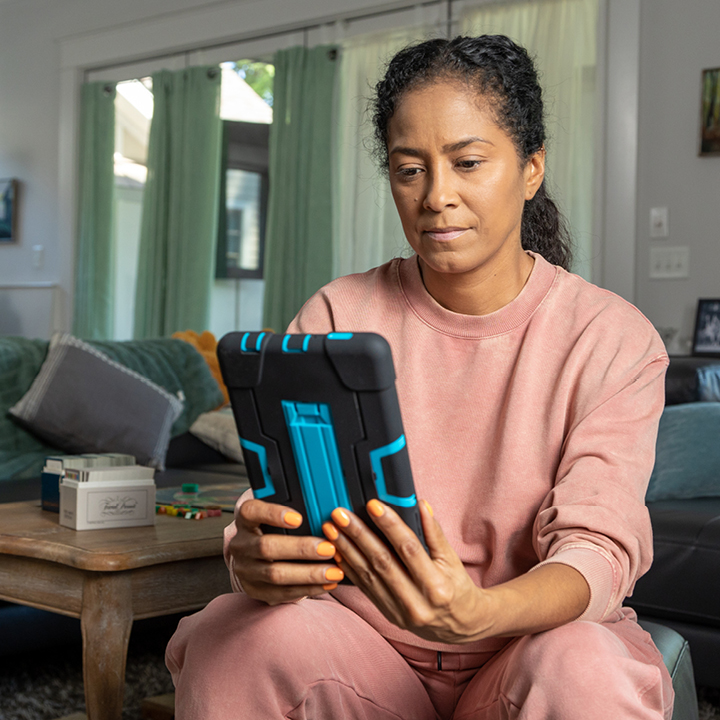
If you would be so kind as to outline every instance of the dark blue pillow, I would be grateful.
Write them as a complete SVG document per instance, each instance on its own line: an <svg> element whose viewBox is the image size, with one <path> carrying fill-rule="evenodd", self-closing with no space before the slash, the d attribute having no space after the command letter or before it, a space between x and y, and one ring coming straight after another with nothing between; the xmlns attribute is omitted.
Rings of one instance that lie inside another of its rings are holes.
<svg viewBox="0 0 720 720"><path fill-rule="evenodd" d="M702 497L720 497L720 402L697 402L666 407L660 420L656 451L656 459L646 496L647 502L668 499L682 499Z"/></svg>
<svg viewBox="0 0 720 720"><path fill-rule="evenodd" d="M705 402L720 402L720 365L707 365L698 368L696 372L697 377L698 401Z"/></svg>

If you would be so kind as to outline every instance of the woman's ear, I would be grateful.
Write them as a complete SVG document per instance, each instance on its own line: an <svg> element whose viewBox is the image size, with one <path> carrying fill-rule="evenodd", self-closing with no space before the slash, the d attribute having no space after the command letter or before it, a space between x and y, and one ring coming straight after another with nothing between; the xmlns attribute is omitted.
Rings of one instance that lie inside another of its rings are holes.
<svg viewBox="0 0 720 720"><path fill-rule="evenodd" d="M534 197L543 181L545 172L545 163L546 151L544 145L528 159L525 169L525 200L530 200Z"/></svg>

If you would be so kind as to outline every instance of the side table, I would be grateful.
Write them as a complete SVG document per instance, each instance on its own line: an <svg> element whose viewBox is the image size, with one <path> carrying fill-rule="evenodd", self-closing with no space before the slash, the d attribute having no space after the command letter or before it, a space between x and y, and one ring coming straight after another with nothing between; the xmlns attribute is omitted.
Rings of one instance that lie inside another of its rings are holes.
<svg viewBox="0 0 720 720"><path fill-rule="evenodd" d="M218 595L232 591L222 555L223 529L232 520L229 514L197 521L158 515L154 526L83 531L79 532L60 526L57 514L42 511L38 501L0 504L0 599L80 618L83 643L83 667L87 717L91 720L121 720L126 657L133 620L200 609Z"/></svg>

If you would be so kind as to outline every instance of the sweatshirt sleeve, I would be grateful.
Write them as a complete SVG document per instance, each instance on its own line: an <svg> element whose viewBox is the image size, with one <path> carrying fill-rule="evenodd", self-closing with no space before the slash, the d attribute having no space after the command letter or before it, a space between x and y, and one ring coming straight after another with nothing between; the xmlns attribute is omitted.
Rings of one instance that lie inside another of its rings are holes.
<svg viewBox="0 0 720 720"><path fill-rule="evenodd" d="M584 390L585 396L596 397L596 402L573 423L566 435L554 486L541 505L534 524L535 548L542 565L559 562L573 567L583 575L590 589L589 604L579 619L600 622L631 593L636 580L646 572L652 561L652 530L644 498L654 462L658 422L664 406L664 379L668 358L651 328L651 335L643 357L636 357L630 363L620 350L604 371L599 371L590 386L595 392ZM626 370L619 371L617 365L627 365Z"/></svg>

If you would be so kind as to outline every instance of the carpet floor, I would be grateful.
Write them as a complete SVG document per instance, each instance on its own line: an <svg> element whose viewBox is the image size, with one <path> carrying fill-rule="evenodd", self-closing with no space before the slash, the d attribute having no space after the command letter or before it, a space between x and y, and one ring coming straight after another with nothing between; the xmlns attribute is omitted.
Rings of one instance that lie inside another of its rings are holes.
<svg viewBox="0 0 720 720"><path fill-rule="evenodd" d="M51 647L25 654L16 654L0 658L0 720L53 720L85 710L83 687L81 646L78 641L58 647ZM140 720L142 699L173 692L172 680L164 664L164 649L177 624L177 618L165 618L135 622L128 652L123 720ZM720 720L720 689L698 688L700 712L698 720Z"/></svg>
<svg viewBox="0 0 720 720"><path fill-rule="evenodd" d="M60 646L51 647L25 654L0 658L0 720L52 720L85 711L82 668L82 650L79 641ZM173 692L173 685L170 675L164 664L164 650L178 620L162 621L139 621L135 623L129 645L126 672L125 695L122 720L141 720L140 707L143 699Z"/></svg>

